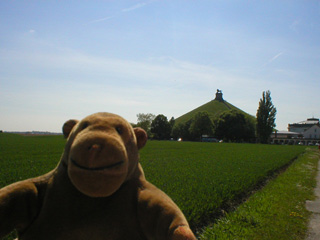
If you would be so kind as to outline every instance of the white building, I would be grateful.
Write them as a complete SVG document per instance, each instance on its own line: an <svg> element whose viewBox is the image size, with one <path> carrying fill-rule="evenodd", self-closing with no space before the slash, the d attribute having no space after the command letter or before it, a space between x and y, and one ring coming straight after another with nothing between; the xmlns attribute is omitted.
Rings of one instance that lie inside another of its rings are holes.
<svg viewBox="0 0 320 240"><path fill-rule="evenodd" d="M288 124L288 131L292 132L296 132L303 136L306 139L320 139L320 126L319 119L317 118L310 118L305 121L297 122L299 123Z"/></svg>
<svg viewBox="0 0 320 240"><path fill-rule="evenodd" d="M304 138L309 139L320 139L320 127L319 125L315 125L310 128L306 130L305 131L303 134Z"/></svg>
<svg viewBox="0 0 320 240"><path fill-rule="evenodd" d="M319 144L320 142L320 122L318 118L309 118L309 119L297 123L289 124L288 125L288 132L283 131L279 131L272 134L271 137L273 143L288 144L305 144L303 145L312 144Z"/></svg>

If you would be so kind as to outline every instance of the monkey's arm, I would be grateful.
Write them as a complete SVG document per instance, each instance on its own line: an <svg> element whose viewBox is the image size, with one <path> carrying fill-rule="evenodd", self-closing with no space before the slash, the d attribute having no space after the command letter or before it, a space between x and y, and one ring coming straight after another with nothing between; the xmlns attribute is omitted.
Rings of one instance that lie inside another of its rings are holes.
<svg viewBox="0 0 320 240"><path fill-rule="evenodd" d="M138 214L142 230L146 236L148 240L197 240L189 227L188 223L185 217L181 211L175 203L163 192L151 184L147 183L146 188L142 189L139 194L138 207Z"/></svg>
<svg viewBox="0 0 320 240"><path fill-rule="evenodd" d="M22 230L28 226L30 222L34 219L37 213L38 203L38 191L36 187L32 181L27 180L15 183L0 189L0 239L15 229Z"/></svg>

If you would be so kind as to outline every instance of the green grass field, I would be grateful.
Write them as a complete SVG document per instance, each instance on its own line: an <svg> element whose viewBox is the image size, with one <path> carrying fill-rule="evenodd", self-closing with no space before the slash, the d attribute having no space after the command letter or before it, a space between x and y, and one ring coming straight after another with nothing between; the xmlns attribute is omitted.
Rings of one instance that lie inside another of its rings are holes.
<svg viewBox="0 0 320 240"><path fill-rule="evenodd" d="M293 146L285 146L250 144L222 144L191 142L166 142L150 141L145 149L141 150L141 163L145 171L146 177L149 181L165 191L179 206L185 214L190 224L194 229L205 224L221 214L222 210L228 209L244 197L270 176L278 169L286 165L304 151L305 147Z"/></svg>
<svg viewBox="0 0 320 240"><path fill-rule="evenodd" d="M320 157L320 151L315 148L310 148L295 161L291 164L287 170L271 181L264 187L251 196L247 201L242 204L234 211L227 214L222 218L213 224L206 227L199 236L201 240L212 240L210 239L223 240L245 239L266 240L274 239L281 240L289 240L293 239L298 240L306 239L309 218L311 214L306 208L306 200L313 200L315 197L314 188L316 185L316 179L318 164Z"/></svg>
<svg viewBox="0 0 320 240"><path fill-rule="evenodd" d="M21 136L19 135L2 133L0 136L0 187L2 187L16 181L36 176L47 172L54 168L58 163L64 148L65 142L62 136Z"/></svg>
<svg viewBox="0 0 320 240"><path fill-rule="evenodd" d="M249 195L253 189L264 181L276 171L289 163L306 149L302 146L285 146L250 144L228 144L185 142L149 141L145 148L141 150L141 163L144 169L147 179L171 196L184 213L193 229L201 227L212 221L215 217L220 216L223 211L236 203L245 196ZM65 141L62 136L23 136L1 133L0 138L0 188L13 182L43 174L55 167L58 163L64 147Z"/></svg>

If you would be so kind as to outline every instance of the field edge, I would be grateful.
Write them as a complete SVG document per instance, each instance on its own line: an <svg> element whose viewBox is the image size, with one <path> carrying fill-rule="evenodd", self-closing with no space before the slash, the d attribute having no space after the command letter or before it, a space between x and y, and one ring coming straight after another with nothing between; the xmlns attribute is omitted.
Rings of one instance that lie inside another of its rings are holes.
<svg viewBox="0 0 320 240"><path fill-rule="evenodd" d="M287 239L304 239L307 233L308 223L311 214L306 208L305 204L306 200L312 200L315 196L313 190L316 185L316 177L320 155L319 151L308 148L306 152L298 157L287 170L279 174L279 176L268 182L265 186L250 197L233 212L227 213L215 223L204 228L198 235L200 240L219 239Z"/></svg>

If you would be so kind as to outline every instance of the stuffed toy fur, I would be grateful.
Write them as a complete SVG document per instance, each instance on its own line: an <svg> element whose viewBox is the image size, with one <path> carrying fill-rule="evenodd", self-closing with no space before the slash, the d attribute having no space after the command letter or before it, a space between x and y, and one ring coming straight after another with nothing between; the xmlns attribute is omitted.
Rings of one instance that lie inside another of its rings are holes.
<svg viewBox="0 0 320 240"><path fill-rule="evenodd" d="M64 136L68 139L60 161L57 167L47 174L15 183L0 189L0 239L16 228L20 240L152 240L196 240L183 214L174 202L164 193L146 180L140 163L138 150L146 144L147 135L142 128L132 128L130 124L120 116L108 113L98 113L88 116L81 121L73 120L67 121L63 127Z"/></svg>

